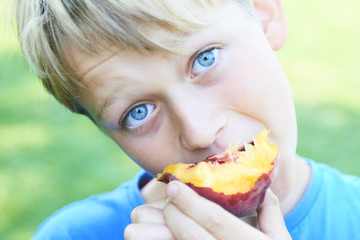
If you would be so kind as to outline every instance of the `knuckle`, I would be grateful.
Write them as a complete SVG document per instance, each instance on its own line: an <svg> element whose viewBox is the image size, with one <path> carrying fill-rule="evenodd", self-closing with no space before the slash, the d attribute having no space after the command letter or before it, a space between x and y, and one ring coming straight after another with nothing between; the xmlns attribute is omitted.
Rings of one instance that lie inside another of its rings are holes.
<svg viewBox="0 0 360 240"><path fill-rule="evenodd" d="M268 200L269 204L273 205L274 206L279 206L280 202L279 204L279 200L278 198L275 194L271 194L267 197L269 197Z"/></svg>
<svg viewBox="0 0 360 240"><path fill-rule="evenodd" d="M210 229L215 232L223 230L226 228L226 221L224 217L220 212L216 211L212 211L208 213L207 220L204 224L206 229Z"/></svg>
<svg viewBox="0 0 360 240"><path fill-rule="evenodd" d="M136 239L136 231L133 224L131 224L127 226L124 231L124 239L129 240Z"/></svg>
<svg viewBox="0 0 360 240"><path fill-rule="evenodd" d="M268 190L265 196L264 202L263 203L261 207L259 208L262 209L268 207L278 207L280 206L280 202L278 198L272 191Z"/></svg>
<svg viewBox="0 0 360 240"><path fill-rule="evenodd" d="M142 210L138 210L136 211L135 222L137 223L141 223L145 221L146 219L147 213L146 209L140 209Z"/></svg>
<svg viewBox="0 0 360 240"><path fill-rule="evenodd" d="M139 211L139 207L135 208L134 208L131 213L130 215L131 221L132 223L136 223L137 221L137 216Z"/></svg>
<svg viewBox="0 0 360 240"><path fill-rule="evenodd" d="M134 209L131 214L131 219L133 223L145 223L149 222L154 213L154 211L152 211L152 208L143 206L141 206Z"/></svg>

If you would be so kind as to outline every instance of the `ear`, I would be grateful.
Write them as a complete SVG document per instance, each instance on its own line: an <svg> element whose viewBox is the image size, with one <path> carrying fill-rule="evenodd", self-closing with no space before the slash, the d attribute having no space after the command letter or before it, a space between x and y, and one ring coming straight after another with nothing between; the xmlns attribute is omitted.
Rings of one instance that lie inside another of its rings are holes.
<svg viewBox="0 0 360 240"><path fill-rule="evenodd" d="M283 7L282 0L253 0L255 11L258 17L262 24L263 30L273 50L277 50L281 49L284 45L286 41L287 37L287 26L285 12Z"/></svg>

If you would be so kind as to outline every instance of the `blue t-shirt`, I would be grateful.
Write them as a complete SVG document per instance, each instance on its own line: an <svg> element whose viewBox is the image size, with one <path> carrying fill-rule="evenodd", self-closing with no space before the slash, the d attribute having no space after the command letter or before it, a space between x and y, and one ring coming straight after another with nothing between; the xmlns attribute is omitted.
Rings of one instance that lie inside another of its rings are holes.
<svg viewBox="0 0 360 240"><path fill-rule="evenodd" d="M312 175L310 183L303 197L296 207L285 217L285 223L290 234L294 240L299 239L335 239L339 240L350 239L360 239L360 178L355 176L347 175L341 173L337 170L326 165L305 159L311 167L312 171Z"/></svg>
<svg viewBox="0 0 360 240"><path fill-rule="evenodd" d="M123 184L114 191L90 197L84 200L72 203L57 211L43 222L39 227L32 239L37 240L66 240L70 239L83 240L102 239L100 240L120 239L124 239L123 233L126 226L131 223L130 214L133 209L138 206L144 204L140 191L141 186L147 183L152 177L144 171L141 171L131 180Z"/></svg>
<svg viewBox="0 0 360 240"><path fill-rule="evenodd" d="M293 211L285 217L285 222L293 240L302 239L360 239L360 178L342 174L334 169L322 164L307 160L311 167L312 171L312 176L311 181L305 194ZM118 188L115 191L91 197L82 201L73 203L59 210L40 225L33 239L78 239L124 239L123 233L126 226L131 223L130 216L131 211L136 207L145 203L140 194L140 187L150 180L151 176L142 170L130 181L123 184Z"/></svg>

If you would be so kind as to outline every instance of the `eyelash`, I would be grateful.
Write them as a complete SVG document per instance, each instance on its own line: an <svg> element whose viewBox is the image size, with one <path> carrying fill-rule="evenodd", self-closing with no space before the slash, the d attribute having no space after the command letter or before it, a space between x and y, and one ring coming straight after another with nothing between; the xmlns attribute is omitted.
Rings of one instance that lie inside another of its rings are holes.
<svg viewBox="0 0 360 240"><path fill-rule="evenodd" d="M120 122L120 126L121 128L133 131L138 131L145 127L149 121L149 118L151 118L151 116L156 109L156 105L148 103L139 103L141 104L137 104L129 108L125 113L119 122ZM138 124L134 126L130 126L127 124L127 120L128 122L132 111L136 109L141 107L142 106L146 106L146 114L147 114L145 118L140 120L134 119L134 121L142 121L143 119L143 122ZM147 107L148 104L151 107Z"/></svg>

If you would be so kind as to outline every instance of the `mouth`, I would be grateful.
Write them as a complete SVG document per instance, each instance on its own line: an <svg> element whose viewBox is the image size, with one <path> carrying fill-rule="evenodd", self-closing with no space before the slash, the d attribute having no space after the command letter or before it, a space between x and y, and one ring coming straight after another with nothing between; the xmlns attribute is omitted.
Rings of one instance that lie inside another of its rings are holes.
<svg viewBox="0 0 360 240"><path fill-rule="evenodd" d="M245 151L245 145L241 146L238 148L238 151ZM254 146L255 144L253 140L248 143L248 144Z"/></svg>
<svg viewBox="0 0 360 240"><path fill-rule="evenodd" d="M173 180L180 180L186 184L202 196L220 205L238 217L246 216L254 212L260 205L264 198L266 189L270 186L274 177L274 170L277 159L278 151L277 146L270 143L267 137L268 131L264 129L254 140L241 146L236 143L229 145L224 152L211 156L200 162L196 163L186 164L180 163L167 166L163 172L157 176L158 180L167 183Z"/></svg>
<svg viewBox="0 0 360 240"><path fill-rule="evenodd" d="M224 152L217 154L209 156L204 160L202 161L209 163L219 164L223 164L229 161L229 159L234 160L235 160L239 157L233 154L235 153L246 152L246 145L254 147L255 145L254 139L246 144L242 145L235 143L227 147ZM190 166L191 167L195 166L200 162L197 162ZM230 153L233 156L229 156Z"/></svg>

